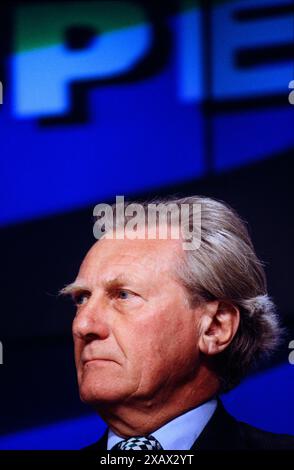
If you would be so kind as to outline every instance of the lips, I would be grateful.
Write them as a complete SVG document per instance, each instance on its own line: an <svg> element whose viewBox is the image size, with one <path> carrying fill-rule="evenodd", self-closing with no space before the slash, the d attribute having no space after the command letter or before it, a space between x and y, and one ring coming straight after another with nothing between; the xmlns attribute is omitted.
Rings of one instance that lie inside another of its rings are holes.
<svg viewBox="0 0 294 470"><path fill-rule="evenodd" d="M82 364L84 365L88 363L94 362L101 361L113 362L113 360L108 358L87 358L83 360L82 359Z"/></svg>

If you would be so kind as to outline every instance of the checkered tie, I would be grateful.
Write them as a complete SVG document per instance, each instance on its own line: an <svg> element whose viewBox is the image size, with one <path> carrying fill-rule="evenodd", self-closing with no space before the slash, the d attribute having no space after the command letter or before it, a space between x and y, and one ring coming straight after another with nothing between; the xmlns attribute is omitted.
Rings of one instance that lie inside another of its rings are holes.
<svg viewBox="0 0 294 470"><path fill-rule="evenodd" d="M133 437L129 438L122 441L115 445L111 450L162 450L162 448L159 442L151 435L147 437L139 437L141 436Z"/></svg>

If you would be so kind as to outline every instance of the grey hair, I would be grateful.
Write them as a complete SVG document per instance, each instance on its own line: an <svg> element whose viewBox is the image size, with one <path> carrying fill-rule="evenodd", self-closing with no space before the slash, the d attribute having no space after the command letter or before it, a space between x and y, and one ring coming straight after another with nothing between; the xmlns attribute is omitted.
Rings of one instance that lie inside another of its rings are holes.
<svg viewBox="0 0 294 470"><path fill-rule="evenodd" d="M177 203L201 204L201 245L199 249L185 252L185 260L180 269L179 276L189 293L191 303L203 301L217 300L230 302L240 310L240 323L234 338L228 347L213 359L215 369L220 378L222 391L228 391L240 382L243 377L265 359L269 357L280 343L283 334L274 303L268 295L267 290L266 278L262 263L256 255L246 224L235 211L224 202L205 197L197 196L180 199Z"/></svg>
<svg viewBox="0 0 294 470"><path fill-rule="evenodd" d="M231 207L222 201L202 196L192 196L179 199L175 198L161 199L141 203L147 215L148 204L153 203L168 205L175 204L179 207L183 204L189 204L189 208L196 204L201 205L201 241L199 249L183 251L184 255L175 266L176 274L188 292L188 299L191 306L201 302L216 300L229 302L240 310L240 323L234 338L225 350L212 358L213 369L220 379L221 391L227 391L235 386L253 369L272 353L280 343L283 331L280 325L275 306L267 291L266 278L262 263L256 255L246 224ZM181 220L181 224L189 231L193 230L193 214L191 210L185 220Z"/></svg>

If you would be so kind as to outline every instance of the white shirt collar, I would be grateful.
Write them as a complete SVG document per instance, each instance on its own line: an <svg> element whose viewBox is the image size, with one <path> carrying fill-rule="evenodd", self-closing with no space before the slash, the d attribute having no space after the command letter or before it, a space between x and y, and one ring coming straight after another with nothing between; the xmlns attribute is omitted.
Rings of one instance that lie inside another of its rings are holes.
<svg viewBox="0 0 294 470"><path fill-rule="evenodd" d="M164 450L189 450L204 428L212 416L217 406L217 399L212 399L197 407L175 418L164 425L162 427L151 433L159 442ZM109 429L108 433L107 450L110 450L115 445L123 439L119 436Z"/></svg>

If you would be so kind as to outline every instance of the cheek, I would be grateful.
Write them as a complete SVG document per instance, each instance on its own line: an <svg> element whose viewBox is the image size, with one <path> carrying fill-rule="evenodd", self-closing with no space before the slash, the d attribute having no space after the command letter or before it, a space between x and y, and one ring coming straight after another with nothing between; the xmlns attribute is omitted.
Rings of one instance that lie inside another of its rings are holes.
<svg viewBox="0 0 294 470"><path fill-rule="evenodd" d="M196 351L196 336L194 328L187 319L185 319L178 315L166 321L162 321L159 330L158 328L157 347L158 354L164 357L168 360L177 363L181 360L187 360L192 356L194 351ZM186 315L187 311L182 313Z"/></svg>
<svg viewBox="0 0 294 470"><path fill-rule="evenodd" d="M132 333L130 338L131 342L129 350L134 362L137 362L145 368L145 373L158 372L172 372L173 365L178 365L178 368L188 366L187 362L194 363L197 356L197 333L194 325L187 311L175 312L171 309L167 312L165 308L161 310L157 309L156 313L146 317L136 324L136 328L133 328Z"/></svg>

